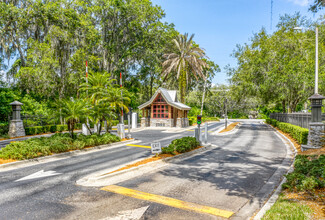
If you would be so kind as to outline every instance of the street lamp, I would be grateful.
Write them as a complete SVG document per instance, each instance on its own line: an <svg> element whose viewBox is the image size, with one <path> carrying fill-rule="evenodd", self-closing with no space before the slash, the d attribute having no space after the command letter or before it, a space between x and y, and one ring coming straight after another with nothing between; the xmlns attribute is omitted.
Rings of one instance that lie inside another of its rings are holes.
<svg viewBox="0 0 325 220"><path fill-rule="evenodd" d="M315 82L314 95L308 98L311 102L312 113L311 116L311 121L309 125L309 129L308 140L307 146L303 145L302 146L302 151L305 149L321 148L323 144L324 139L323 136L324 129L324 125L322 122L321 109L322 105L322 101L325 97L321 95L318 94L318 27L316 27L315 30ZM302 28L300 27L295 27L294 30L302 30Z"/></svg>

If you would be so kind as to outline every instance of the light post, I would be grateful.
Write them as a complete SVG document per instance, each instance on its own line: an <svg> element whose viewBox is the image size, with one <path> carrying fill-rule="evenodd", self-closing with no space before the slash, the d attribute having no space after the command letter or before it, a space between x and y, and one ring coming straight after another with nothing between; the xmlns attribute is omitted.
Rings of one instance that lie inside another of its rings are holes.
<svg viewBox="0 0 325 220"><path fill-rule="evenodd" d="M225 110L225 129L227 129L227 99L226 97L224 102Z"/></svg>
<svg viewBox="0 0 325 220"><path fill-rule="evenodd" d="M318 93L318 27L316 27L315 30L315 80L314 95L308 98L311 102L311 121L309 125L309 128L308 141L307 145L303 145L301 146L302 150L320 148L322 147L325 140L323 136L324 130L324 125L322 122L321 109L322 105L322 101L325 97L319 94ZM294 30L302 30L302 28L300 27L295 27Z"/></svg>
<svg viewBox="0 0 325 220"><path fill-rule="evenodd" d="M133 108L130 107L129 109L128 118L128 132L127 139L131 139L132 137L130 131L131 121L130 123L131 119L131 115Z"/></svg>

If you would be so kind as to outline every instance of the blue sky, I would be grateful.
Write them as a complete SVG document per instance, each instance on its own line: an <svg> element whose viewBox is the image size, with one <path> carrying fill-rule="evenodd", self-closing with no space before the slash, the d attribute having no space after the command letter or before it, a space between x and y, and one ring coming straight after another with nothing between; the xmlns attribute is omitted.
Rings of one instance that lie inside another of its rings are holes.
<svg viewBox="0 0 325 220"><path fill-rule="evenodd" d="M286 14L293 14L299 12L308 18L315 19L322 13L320 12L315 15L308 10L311 0L273 0L273 8L272 31L271 28L271 0L152 0L153 4L160 5L166 14L164 21L175 24L175 28L181 33L195 34L194 40L205 49L208 57L220 66L221 72L216 75L213 81L216 84L227 84L227 75L224 68L229 63L232 67L236 67L236 60L230 56L237 44L243 44L248 42L251 37L264 26L269 34L275 30L280 16Z"/></svg>

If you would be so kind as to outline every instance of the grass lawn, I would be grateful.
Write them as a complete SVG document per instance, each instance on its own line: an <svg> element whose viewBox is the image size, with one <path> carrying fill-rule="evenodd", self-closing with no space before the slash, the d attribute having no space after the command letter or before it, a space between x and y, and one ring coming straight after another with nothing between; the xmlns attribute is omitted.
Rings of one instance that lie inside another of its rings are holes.
<svg viewBox="0 0 325 220"><path fill-rule="evenodd" d="M262 220L282 220L286 219L295 220L301 220L314 219L311 216L312 211L308 205L301 204L299 201L292 200L287 198L284 194L281 194L275 204L266 213L263 217Z"/></svg>

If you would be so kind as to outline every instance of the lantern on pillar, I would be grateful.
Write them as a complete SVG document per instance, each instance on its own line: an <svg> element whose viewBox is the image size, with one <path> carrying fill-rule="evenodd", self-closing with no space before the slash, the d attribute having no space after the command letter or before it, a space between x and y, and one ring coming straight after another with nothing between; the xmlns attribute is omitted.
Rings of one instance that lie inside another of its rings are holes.
<svg viewBox="0 0 325 220"><path fill-rule="evenodd" d="M311 107L312 115L311 122L322 122L322 118L321 115L322 111L321 110L322 104L322 100L325 99L325 97L321 95L317 94L312 95L314 96L309 97L309 100L311 100Z"/></svg>

